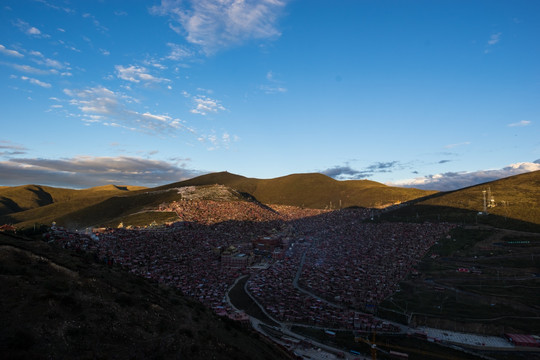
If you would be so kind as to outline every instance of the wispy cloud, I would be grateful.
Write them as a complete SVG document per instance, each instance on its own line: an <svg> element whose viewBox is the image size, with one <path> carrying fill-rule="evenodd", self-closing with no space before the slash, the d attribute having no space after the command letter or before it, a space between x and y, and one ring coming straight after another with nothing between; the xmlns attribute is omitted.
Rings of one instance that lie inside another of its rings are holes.
<svg viewBox="0 0 540 360"><path fill-rule="evenodd" d="M170 53L166 57L166 59L178 61L193 56L193 54L190 50L183 46L173 43L167 43L167 45L170 49Z"/></svg>
<svg viewBox="0 0 540 360"><path fill-rule="evenodd" d="M521 120L521 121L514 123L508 124L509 127L522 127L527 126L531 124L531 121L525 120Z"/></svg>
<svg viewBox="0 0 540 360"><path fill-rule="evenodd" d="M50 88L52 85L49 83L43 82L39 80L34 78L30 78L25 76L21 76L21 78L22 80L30 82L32 84L45 88Z"/></svg>
<svg viewBox="0 0 540 360"><path fill-rule="evenodd" d="M468 141L467 142L463 142L459 143L451 144L444 146L444 148L449 149L462 146L469 145L472 143Z"/></svg>
<svg viewBox="0 0 540 360"><path fill-rule="evenodd" d="M125 67L121 65L116 65L115 67L118 78L135 83L139 83L142 82L147 84L152 83L171 82L169 79L156 77L150 74L146 68L141 66L136 66L132 65Z"/></svg>
<svg viewBox="0 0 540 360"><path fill-rule="evenodd" d="M521 163L515 163L501 169L489 170L482 170L471 172L449 172L410 179L395 182L389 185L420 188L424 189L444 191L450 191L511 176L533 171L540 170L540 163L534 162L523 162Z"/></svg>
<svg viewBox="0 0 540 360"><path fill-rule="evenodd" d="M266 77L267 83L259 86L259 89L263 91L267 94L270 94L283 93L287 92L287 87L283 86L283 82L277 79L275 75L272 71L268 71L266 75Z"/></svg>
<svg viewBox="0 0 540 360"><path fill-rule="evenodd" d="M497 44L500 40L502 33L498 32L500 33L493 34L491 35L489 40L488 41L488 45L493 45Z"/></svg>
<svg viewBox="0 0 540 360"><path fill-rule="evenodd" d="M33 56L32 61L33 61L38 64L41 65L52 68L59 69L64 69L69 64L63 64L60 62L56 60L45 57L41 52L37 51L30 51L29 54Z"/></svg>
<svg viewBox="0 0 540 360"><path fill-rule="evenodd" d="M164 161L153 160L136 157L103 157L79 156L73 158L63 159L15 158L8 161L0 161L0 173L2 173L0 184L5 185L18 185L36 183L46 185L63 186L79 188L110 184L124 185L124 184L144 186L156 186L187 179L204 173L198 170L188 169L185 164L174 165Z"/></svg>
<svg viewBox="0 0 540 360"><path fill-rule="evenodd" d="M2 62L0 64L8 66L18 71L31 74L38 75L58 74L58 70L54 69L49 69L45 70L37 68L27 65L16 64L12 63Z"/></svg>
<svg viewBox="0 0 540 360"><path fill-rule="evenodd" d="M192 0L188 1L176 0L162 0L160 5L152 7L150 13L158 15L167 16L171 19L170 28L185 37L187 41L200 46L206 54L210 54L218 50L242 43L251 39L264 39L277 37L281 34L276 25L277 20L285 5L286 1L274 0Z"/></svg>
<svg viewBox="0 0 540 360"><path fill-rule="evenodd" d="M15 50L7 49L5 46L1 45L0 46L0 53L4 54L4 55L21 58L25 56L24 55Z"/></svg>
<svg viewBox="0 0 540 360"><path fill-rule="evenodd" d="M103 33L108 31L108 28L104 26L97 20L95 16L89 13L84 13L82 16L83 18L90 19L95 27Z"/></svg>
<svg viewBox="0 0 540 360"><path fill-rule="evenodd" d="M9 157L13 156L26 154L28 149L24 146L15 144L8 140L0 140L0 156L5 157Z"/></svg>
<svg viewBox="0 0 540 360"><path fill-rule="evenodd" d="M198 141L204 144L208 144L207 150L211 151L216 150L221 148L228 149L231 143L239 140L238 136L232 136L227 132L225 132L220 136L214 133L207 135L201 135L198 137Z"/></svg>
<svg viewBox="0 0 540 360"><path fill-rule="evenodd" d="M495 45L500 42L501 37L502 33L498 32L500 33L496 33L492 34L487 42L484 52L487 53L491 52L491 48Z"/></svg>
<svg viewBox="0 0 540 360"><path fill-rule="evenodd" d="M57 10L63 11L67 13L74 13L75 11L69 8L65 7L61 7L54 4L52 4L44 0L34 0L37 2L41 3L50 8Z"/></svg>
<svg viewBox="0 0 540 360"><path fill-rule="evenodd" d="M194 132L186 126L182 120L170 116L166 114L153 114L149 112L142 113L129 109L127 103L130 99L127 97L103 87L95 87L84 90L75 90L65 89L64 93L71 97L70 103L78 108L81 113L82 120L87 123L100 123L107 126L118 127L123 127L133 130L143 131L148 133L173 134L179 130Z"/></svg>

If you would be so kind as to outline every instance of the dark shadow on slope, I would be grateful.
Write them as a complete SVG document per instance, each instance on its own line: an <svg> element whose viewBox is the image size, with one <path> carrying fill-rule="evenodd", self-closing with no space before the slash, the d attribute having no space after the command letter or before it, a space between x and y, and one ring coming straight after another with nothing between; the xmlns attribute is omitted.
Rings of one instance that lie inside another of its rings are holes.
<svg viewBox="0 0 540 360"><path fill-rule="evenodd" d="M19 212L24 210L16 203L16 202L9 198L4 197L0 197L0 205L1 203L0 210L0 217L3 216L13 213Z"/></svg>
<svg viewBox="0 0 540 360"><path fill-rule="evenodd" d="M404 207L381 215L380 221L403 222L407 222L442 221L468 225L487 225L499 228L523 231L532 232L540 232L540 224L521 220L494 214L484 214L477 211L447 206L442 206L418 204Z"/></svg>
<svg viewBox="0 0 540 360"><path fill-rule="evenodd" d="M37 197L37 204L40 206L44 206L53 203L54 201L51 195L38 186L34 187L36 188L31 187L27 187L29 191L34 193Z"/></svg>

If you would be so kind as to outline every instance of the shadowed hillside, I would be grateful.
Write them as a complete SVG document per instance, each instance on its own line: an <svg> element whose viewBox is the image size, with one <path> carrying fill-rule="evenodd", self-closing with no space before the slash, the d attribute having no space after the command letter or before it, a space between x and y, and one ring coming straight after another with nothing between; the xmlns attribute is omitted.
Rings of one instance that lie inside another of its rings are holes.
<svg viewBox="0 0 540 360"><path fill-rule="evenodd" d="M93 260L92 256L56 248L40 241L31 241L0 235L0 309L0 358L5 359L166 359L287 359L288 355L264 341L255 333L247 331L237 323L225 318L218 318L200 304L183 297L178 291L151 283L115 267L108 267Z"/></svg>
<svg viewBox="0 0 540 360"><path fill-rule="evenodd" d="M449 221L472 223L482 223L502 227L533 231L540 231L540 171L535 171L481 184L450 192L436 194L392 213L387 215L388 218L419 220L436 218ZM485 191L487 214L478 214L484 210L484 191ZM490 194L493 200L489 198Z"/></svg>
<svg viewBox="0 0 540 360"><path fill-rule="evenodd" d="M266 204L276 204L298 206L313 208L342 208L351 206L374 207L382 207L411 200L435 193L434 191L427 191L415 189L391 187L375 182L367 180L338 181L322 174L315 173L311 174L295 174L272 179L261 179L249 178L224 172L219 172L201 176L188 180L164 186L158 189L196 185L221 184L252 195L259 201Z"/></svg>

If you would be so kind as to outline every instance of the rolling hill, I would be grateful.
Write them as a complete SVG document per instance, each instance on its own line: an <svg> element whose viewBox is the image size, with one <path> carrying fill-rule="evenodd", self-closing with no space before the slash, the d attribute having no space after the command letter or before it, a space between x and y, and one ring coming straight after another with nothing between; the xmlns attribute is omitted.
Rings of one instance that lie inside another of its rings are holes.
<svg viewBox="0 0 540 360"><path fill-rule="evenodd" d="M433 194L434 192L412 189L390 187L376 182L366 180L356 181L338 181L321 174L296 174L273 179L260 179L248 178L226 172L205 175L192 179L151 189L123 186L109 185L82 190L63 189L33 185L6 188L0 189L0 223L16 224L18 228L33 227L36 223L50 225L54 220L60 225L72 228L79 228L120 222L127 218L132 218L135 213L138 223L146 218L139 213L154 209L160 204L192 196L199 198L232 201L258 201L265 204L288 205L311 208L334 209L352 206L371 207L382 207ZM179 188L186 189L196 185L198 195L177 194ZM217 185L226 186L225 195L216 188L203 196L203 189ZM169 216L159 216L163 220L171 220Z"/></svg>
<svg viewBox="0 0 540 360"><path fill-rule="evenodd" d="M436 193L435 191L429 191L407 188L392 187L372 181L362 180L338 181L320 173L302 174L296 174L270 179L264 179L248 178L226 172L220 172L201 176L188 180L159 187L163 189L187 186L195 186L217 184L224 185L252 195L259 201L266 204L275 204L324 209L329 208L335 209L353 206L370 207L383 207L403 202Z"/></svg>
<svg viewBox="0 0 540 360"><path fill-rule="evenodd" d="M80 190L69 189L35 185L23 185L25 186L7 187L0 188L0 216L3 216L23 211L39 208L47 205L75 200L85 200L94 197L101 197L144 189L144 187L124 186L108 185Z"/></svg>
<svg viewBox="0 0 540 360"><path fill-rule="evenodd" d="M185 198L228 201L257 201L264 204L286 205L319 209L336 209L354 206L379 208L406 202L411 204L391 213L393 218L408 221L420 221L434 218L457 222L478 222L478 212L483 211L483 191L489 192L493 198L492 207L488 208L489 216L481 216L480 222L511 228L540 224L540 170L450 192L439 192L393 187L367 180L338 181L321 174L295 174L272 179L249 178L225 172L213 173L151 189L110 185L82 190L61 189L34 185L0 188L0 224L10 223L22 228L55 221L60 225L79 228L98 225L118 223L128 218L138 223L151 222L154 215L149 213L162 204ZM174 220L174 213L158 215L161 222Z"/></svg>

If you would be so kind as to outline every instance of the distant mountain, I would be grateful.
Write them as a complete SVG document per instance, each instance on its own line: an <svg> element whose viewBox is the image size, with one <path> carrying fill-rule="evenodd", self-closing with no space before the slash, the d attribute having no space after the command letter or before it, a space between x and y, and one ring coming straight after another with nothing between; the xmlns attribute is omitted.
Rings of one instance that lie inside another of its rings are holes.
<svg viewBox="0 0 540 360"><path fill-rule="evenodd" d="M392 187L369 180L361 180L339 181L318 173L296 174L270 179L264 179L248 178L226 172L219 172L201 176L188 180L163 186L158 189L164 189L187 186L219 184L224 185L253 196L259 201L266 204L276 204L315 208L330 208L334 209L353 206L370 207L384 207L436 193L435 191L430 191L407 188Z"/></svg>
<svg viewBox="0 0 540 360"><path fill-rule="evenodd" d="M16 238L0 234L0 304L2 304L0 334L0 358L7 359L240 359L248 360L291 359L289 355L252 331L246 329L234 321L216 316L201 304L183 296L176 289L156 284L116 267L110 267L98 262L89 254L71 252L44 242Z"/></svg>
<svg viewBox="0 0 540 360"><path fill-rule="evenodd" d="M418 217L435 215L453 221L465 221L467 216L474 222L487 223L494 225L505 227L512 221L517 221L512 227L524 227L524 223L540 225L540 171L535 171L505 178L449 192L438 193L400 210L391 215L398 217ZM488 215L478 214L484 212L484 195L486 200L486 208ZM540 229L537 225L531 228Z"/></svg>

